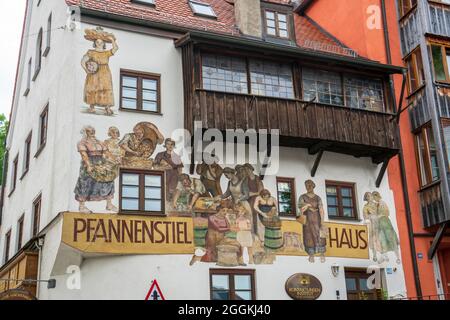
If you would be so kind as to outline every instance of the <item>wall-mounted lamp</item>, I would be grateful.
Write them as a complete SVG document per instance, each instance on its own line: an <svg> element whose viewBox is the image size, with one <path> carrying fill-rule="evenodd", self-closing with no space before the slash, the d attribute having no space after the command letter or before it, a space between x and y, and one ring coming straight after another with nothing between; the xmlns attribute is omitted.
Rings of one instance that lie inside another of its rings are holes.
<svg viewBox="0 0 450 320"><path fill-rule="evenodd" d="M340 267L337 263L335 263L331 266L331 270L334 277L338 277L339 273Z"/></svg>

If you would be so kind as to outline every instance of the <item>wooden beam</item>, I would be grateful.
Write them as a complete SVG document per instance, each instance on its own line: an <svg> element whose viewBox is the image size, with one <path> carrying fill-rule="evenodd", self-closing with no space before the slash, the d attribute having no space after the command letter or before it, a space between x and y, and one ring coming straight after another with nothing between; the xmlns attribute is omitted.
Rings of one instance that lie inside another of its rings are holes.
<svg viewBox="0 0 450 320"><path fill-rule="evenodd" d="M312 146L308 149L308 151L310 155L314 155L318 153L323 150L332 145L332 143L328 141L322 141Z"/></svg>
<svg viewBox="0 0 450 320"><path fill-rule="evenodd" d="M319 166L321 160L324 152L324 150L320 150L317 155L312 169L311 170L311 177L315 177L315 175Z"/></svg>
<svg viewBox="0 0 450 320"><path fill-rule="evenodd" d="M383 161L383 164L379 172L378 176L376 180L376 187L379 188L383 179L385 175L385 173L387 169L389 162L390 158L389 160L388 158Z"/></svg>
<svg viewBox="0 0 450 320"><path fill-rule="evenodd" d="M272 139L270 134L268 134L267 137L266 141L267 143L267 152L260 170L260 179L263 180L264 180L266 170L269 165L271 161L272 147L271 141ZM257 145L258 155L260 151L260 135L258 135L258 143Z"/></svg>
<svg viewBox="0 0 450 320"><path fill-rule="evenodd" d="M445 223L442 223L437 232L434 238L430 248L428 252L428 259L431 260L433 259L436 253L444 235L447 227L448 226L448 222L443 222Z"/></svg>
<svg viewBox="0 0 450 320"><path fill-rule="evenodd" d="M195 152L196 150L194 134L192 134L191 139L191 160L190 167L189 171L191 175L193 175L195 171Z"/></svg>

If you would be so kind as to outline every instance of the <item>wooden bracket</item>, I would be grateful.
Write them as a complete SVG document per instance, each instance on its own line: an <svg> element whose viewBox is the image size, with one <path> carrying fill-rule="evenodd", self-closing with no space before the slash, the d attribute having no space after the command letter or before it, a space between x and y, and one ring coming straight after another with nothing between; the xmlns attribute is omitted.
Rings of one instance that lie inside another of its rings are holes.
<svg viewBox="0 0 450 320"><path fill-rule="evenodd" d="M302 108L305 110L312 104L316 101L316 97L315 96L312 100L303 102Z"/></svg>
<svg viewBox="0 0 450 320"><path fill-rule="evenodd" d="M267 144L267 153L262 164L260 172L260 179L263 180L264 180L267 167L268 167L271 161L272 148L271 141L271 136L269 133L268 138L267 140L266 138ZM259 142L259 135L258 137L258 143L257 148L259 154L260 149ZM270 142L269 140L270 137Z"/></svg>
<svg viewBox="0 0 450 320"><path fill-rule="evenodd" d="M308 151L310 155L314 155L318 153L323 150L324 150L328 147L332 145L332 143L327 141L322 141L320 142L315 144L310 147L309 147Z"/></svg>
<svg viewBox="0 0 450 320"><path fill-rule="evenodd" d="M383 162L383 164L379 172L378 176L376 180L376 187L379 188L383 179L389 163L390 159L386 158Z"/></svg>
<svg viewBox="0 0 450 320"><path fill-rule="evenodd" d="M445 222L441 224L435 236L428 252L428 259L431 260L433 259L438 249L443 237L444 237L445 232L448 225L448 222Z"/></svg>
<svg viewBox="0 0 450 320"><path fill-rule="evenodd" d="M324 152L324 150L320 150L317 155L312 169L311 170L311 177L315 177L315 175L319 166L321 160Z"/></svg>

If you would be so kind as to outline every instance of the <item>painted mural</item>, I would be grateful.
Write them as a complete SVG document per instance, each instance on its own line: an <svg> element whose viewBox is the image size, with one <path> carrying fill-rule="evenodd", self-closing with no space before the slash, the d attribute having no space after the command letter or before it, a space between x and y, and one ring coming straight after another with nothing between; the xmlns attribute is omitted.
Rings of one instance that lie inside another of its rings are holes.
<svg viewBox="0 0 450 320"><path fill-rule="evenodd" d="M149 221L144 220L138 223L148 225L148 235L152 245L158 244L150 230L158 225L167 225L171 221L174 226L189 221L190 232L184 231L184 235L192 236L192 241L186 237L185 242L188 248L177 242L177 247L152 248L149 252L194 253L189 264L204 263L214 263L219 266L230 267L250 265L273 264L280 255L307 256L310 263L315 263L317 258L324 264L327 256L350 257L368 259L370 251L374 260L380 263L388 262L388 252L394 252L399 264L399 241L389 217L389 209L378 192L366 193L364 199L366 203L363 211L366 225L334 224L325 222L325 212L322 200L315 192L315 184L311 179L305 182L306 192L299 197L296 220L280 220L277 200L265 186L252 164L245 163L223 168L220 164L220 159L213 155L204 155L204 161L195 167L196 177L185 173L182 159L176 151L176 141L165 137L157 126L149 122L140 122L133 127L132 131L121 136L119 128L111 126L105 134L105 140L100 140L94 127L86 126L81 130L82 137L77 146L81 159L79 176L74 191L76 200L79 204L79 212L86 215L94 213L87 207L89 202L105 202L107 212L118 213L118 209L113 203L116 191L115 187L121 168L160 171L165 172L165 213L167 217ZM94 43L94 50L89 50L83 58L82 65L87 74L84 92L84 101L88 106L88 112L96 113L97 108L104 108L106 115L113 115L114 99L112 77L108 64L110 59L119 49L114 35L99 28L85 30L85 38ZM86 227L86 243L95 242L102 239L110 239L98 247L106 252L111 245L115 232L107 232L106 223L115 231L112 219L106 222L101 218L93 234L94 238L89 240L91 228ZM69 225L66 240L74 247L81 246L78 231L83 230L83 219L77 217ZM135 221L130 218L127 228L134 228ZM125 241L125 234L116 240L117 245ZM137 229L135 235L141 234L145 238L144 229ZM129 235L128 244L133 244L135 240ZM147 249L143 246L138 253L145 253ZM169 237L175 242L177 235L173 234ZM221 189L224 181L227 189ZM97 230L103 237L97 237ZM129 252L135 252L130 246Z"/></svg>
<svg viewBox="0 0 450 320"><path fill-rule="evenodd" d="M393 252L396 257L396 263L401 264L399 249L399 241L398 236L391 222L389 209L386 203L382 199L381 195L376 191L372 192L367 192L364 196L364 201L366 201L363 210L364 217L369 230L369 246L372 253L373 261L380 263L389 262L388 252Z"/></svg>
<svg viewBox="0 0 450 320"><path fill-rule="evenodd" d="M105 32L100 26L95 29L85 29L85 39L93 43L93 49L89 50L83 57L81 63L82 67L86 73L86 77L84 89L84 101L88 106L88 113L96 113L96 108L104 109L106 115L113 115L114 99L113 84L111 71L109 67L109 59L118 51L118 47L115 36L111 33ZM113 46L108 49L109 45Z"/></svg>

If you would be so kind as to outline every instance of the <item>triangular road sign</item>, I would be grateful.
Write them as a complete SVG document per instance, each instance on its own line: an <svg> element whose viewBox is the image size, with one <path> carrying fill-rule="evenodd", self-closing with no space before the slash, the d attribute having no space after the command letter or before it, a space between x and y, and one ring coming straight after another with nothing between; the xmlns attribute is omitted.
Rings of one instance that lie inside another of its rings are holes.
<svg viewBox="0 0 450 320"><path fill-rule="evenodd" d="M165 300L164 296L158 284L157 280L153 280L155 281L152 281L152 284L148 293L145 299L146 301L151 300L155 300L153 301L160 300Z"/></svg>

